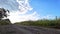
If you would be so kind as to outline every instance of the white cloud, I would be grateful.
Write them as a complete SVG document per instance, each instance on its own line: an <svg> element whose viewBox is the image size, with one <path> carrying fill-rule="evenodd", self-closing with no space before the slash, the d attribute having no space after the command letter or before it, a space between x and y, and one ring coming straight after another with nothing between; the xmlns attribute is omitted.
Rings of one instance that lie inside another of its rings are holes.
<svg viewBox="0 0 60 34"><path fill-rule="evenodd" d="M27 14L21 15L20 14L17 10L17 12L11 12L10 15L12 15L8 17L11 21L13 23L22 21L33 20L38 20L39 19L37 13L35 12L31 14Z"/></svg>
<svg viewBox="0 0 60 34"><path fill-rule="evenodd" d="M40 16L40 19L55 19L55 16L51 15L48 15L44 16Z"/></svg>
<svg viewBox="0 0 60 34"><path fill-rule="evenodd" d="M29 0L17 0L17 1L19 5L18 9L19 7L19 10L15 11L14 10L11 12L9 17L8 17L12 23L23 21L32 20L38 20L38 16L37 12L34 11L32 14L24 14L27 13L29 11L33 10L33 9L29 4Z"/></svg>
<svg viewBox="0 0 60 34"><path fill-rule="evenodd" d="M32 10L33 9L29 4L29 0L17 0L17 1L19 5L19 7L18 7L20 12L24 14L27 12Z"/></svg>
<svg viewBox="0 0 60 34"><path fill-rule="evenodd" d="M38 13L36 11L31 14L26 14L20 15L22 14L18 11L14 11L16 12L12 11L10 14L10 16L8 17L11 21L12 23L24 21L33 20L34 21L40 19L54 19L55 17L51 15L42 16L38 15Z"/></svg>

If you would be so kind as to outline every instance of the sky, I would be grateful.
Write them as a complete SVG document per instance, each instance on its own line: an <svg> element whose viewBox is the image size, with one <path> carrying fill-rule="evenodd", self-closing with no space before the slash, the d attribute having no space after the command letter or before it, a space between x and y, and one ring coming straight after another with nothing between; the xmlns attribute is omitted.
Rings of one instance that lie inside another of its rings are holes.
<svg viewBox="0 0 60 34"><path fill-rule="evenodd" d="M56 17L54 16L60 17L59 13L60 15L60 0L0 0L0 8L4 8L9 10L10 11L10 15L9 13L10 17L9 15L8 17L12 23L24 21L33 20L33 21L41 19L52 19Z"/></svg>

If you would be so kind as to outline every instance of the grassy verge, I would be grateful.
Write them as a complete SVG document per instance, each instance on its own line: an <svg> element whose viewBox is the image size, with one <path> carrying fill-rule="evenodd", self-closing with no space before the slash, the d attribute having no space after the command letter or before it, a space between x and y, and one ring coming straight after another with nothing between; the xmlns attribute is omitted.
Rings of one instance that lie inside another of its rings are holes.
<svg viewBox="0 0 60 34"><path fill-rule="evenodd" d="M18 25L22 25L33 26L38 26L49 27L56 28L60 28L60 19L48 20L49 19L45 19L41 20L33 21L28 21L20 22L14 23Z"/></svg>

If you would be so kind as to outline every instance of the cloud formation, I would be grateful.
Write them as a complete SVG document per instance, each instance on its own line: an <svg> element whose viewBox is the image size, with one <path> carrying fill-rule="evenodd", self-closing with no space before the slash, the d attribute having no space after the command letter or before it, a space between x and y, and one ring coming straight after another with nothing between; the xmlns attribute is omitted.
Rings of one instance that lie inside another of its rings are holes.
<svg viewBox="0 0 60 34"><path fill-rule="evenodd" d="M38 17L39 15L35 12L31 14L27 14L21 15L18 11L16 12L11 12L9 17L8 17L11 21L12 23L24 21L32 20L35 21L33 20L38 20L39 18Z"/></svg>
<svg viewBox="0 0 60 34"><path fill-rule="evenodd" d="M8 16L9 20L10 19L12 23L24 21L33 20L38 20L39 19L38 16L39 16L37 12L35 10L34 12L30 14L25 14L28 12L33 10L34 9L30 6L29 1L30 0L17 0L15 1L19 4L18 9L20 10L14 11L15 10L11 11L9 18Z"/></svg>
<svg viewBox="0 0 60 34"><path fill-rule="evenodd" d="M20 12L23 13L25 13L34 9L29 5L29 0L17 0L17 1L19 5L19 7L18 7Z"/></svg>
<svg viewBox="0 0 60 34"><path fill-rule="evenodd" d="M55 19L55 16L51 15L47 15L45 16L40 16L39 20L40 19Z"/></svg>

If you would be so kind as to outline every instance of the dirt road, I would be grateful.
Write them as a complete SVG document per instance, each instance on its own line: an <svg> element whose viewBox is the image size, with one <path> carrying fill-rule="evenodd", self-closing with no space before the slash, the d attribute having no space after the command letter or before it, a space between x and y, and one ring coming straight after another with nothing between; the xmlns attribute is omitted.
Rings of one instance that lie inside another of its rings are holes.
<svg viewBox="0 0 60 34"><path fill-rule="evenodd" d="M3 26L0 26L0 34L60 34L60 30L58 29L47 28L34 26L28 26L16 25L7 25Z"/></svg>

